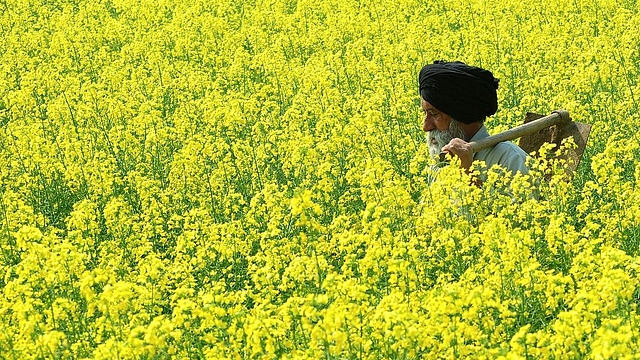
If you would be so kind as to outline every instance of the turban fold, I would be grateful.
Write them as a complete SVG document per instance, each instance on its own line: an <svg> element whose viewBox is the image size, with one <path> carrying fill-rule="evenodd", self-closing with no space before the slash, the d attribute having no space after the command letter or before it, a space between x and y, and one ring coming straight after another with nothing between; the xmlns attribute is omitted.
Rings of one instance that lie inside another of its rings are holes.
<svg viewBox="0 0 640 360"><path fill-rule="evenodd" d="M470 66L458 61L452 62L437 61L432 64L427 65L422 68L419 75L419 88L422 98L438 109L456 120L467 124L483 120L488 116L495 114L498 106L496 92L499 80L493 77L491 72L481 68Z"/></svg>

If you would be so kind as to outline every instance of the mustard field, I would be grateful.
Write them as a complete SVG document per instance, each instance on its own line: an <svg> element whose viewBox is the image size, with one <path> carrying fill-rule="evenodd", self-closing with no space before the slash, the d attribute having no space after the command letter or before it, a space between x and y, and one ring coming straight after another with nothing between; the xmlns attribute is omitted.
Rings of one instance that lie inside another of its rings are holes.
<svg viewBox="0 0 640 360"><path fill-rule="evenodd" d="M280 0L176 0L3 0L0 11L0 359L420 359L441 358L576 359L639 358L640 338L640 4L635 0L546 1ZM593 125L586 151L573 178L566 175L557 151L545 146L530 161L530 174L511 176L491 171L481 187L470 185L478 171L467 174L454 162L437 169L425 143L418 87L419 68L436 60L461 61L491 70L500 81L498 112L485 123L492 134L520 124L527 112L546 114L566 108L574 120Z"/></svg>

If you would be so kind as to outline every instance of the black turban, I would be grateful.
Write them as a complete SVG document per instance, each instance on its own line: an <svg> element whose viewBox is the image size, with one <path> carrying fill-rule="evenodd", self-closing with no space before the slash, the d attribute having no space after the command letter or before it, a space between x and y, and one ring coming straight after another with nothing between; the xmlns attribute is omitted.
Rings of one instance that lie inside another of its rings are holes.
<svg viewBox="0 0 640 360"><path fill-rule="evenodd" d="M466 124L484 120L488 116L495 114L498 106L496 92L499 80L493 77L492 72L476 67L470 66L458 61L452 62L437 61L432 64L427 65L422 68L419 75L419 88L421 97L437 109L457 120Z"/></svg>

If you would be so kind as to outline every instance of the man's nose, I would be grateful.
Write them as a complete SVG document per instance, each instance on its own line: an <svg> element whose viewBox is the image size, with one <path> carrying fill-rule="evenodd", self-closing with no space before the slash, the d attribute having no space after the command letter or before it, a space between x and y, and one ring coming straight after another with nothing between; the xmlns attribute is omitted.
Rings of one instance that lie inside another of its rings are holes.
<svg viewBox="0 0 640 360"><path fill-rule="evenodd" d="M423 131L427 132L431 131L435 129L434 123L433 122L428 115L425 115L423 119Z"/></svg>

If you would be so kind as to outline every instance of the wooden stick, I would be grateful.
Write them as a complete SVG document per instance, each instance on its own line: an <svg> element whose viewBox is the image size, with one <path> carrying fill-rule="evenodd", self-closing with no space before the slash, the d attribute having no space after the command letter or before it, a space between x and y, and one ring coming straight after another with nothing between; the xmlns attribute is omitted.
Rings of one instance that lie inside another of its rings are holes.
<svg viewBox="0 0 640 360"><path fill-rule="evenodd" d="M548 127L555 125L567 123L571 121L568 111L564 110L554 110L551 114L541 118L494 135L472 142L470 144L474 153L486 149L504 141L513 140L520 137L531 134Z"/></svg>

